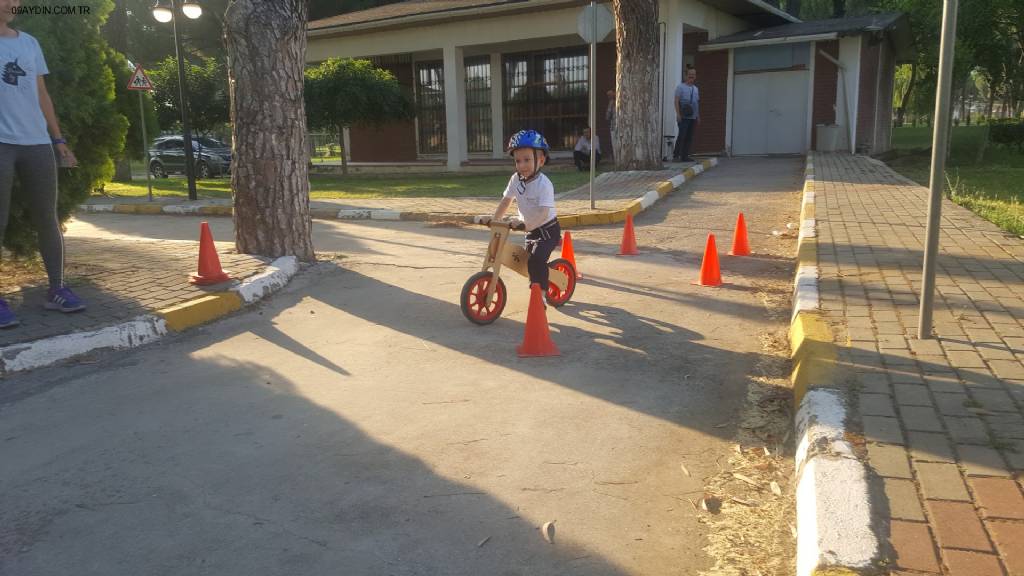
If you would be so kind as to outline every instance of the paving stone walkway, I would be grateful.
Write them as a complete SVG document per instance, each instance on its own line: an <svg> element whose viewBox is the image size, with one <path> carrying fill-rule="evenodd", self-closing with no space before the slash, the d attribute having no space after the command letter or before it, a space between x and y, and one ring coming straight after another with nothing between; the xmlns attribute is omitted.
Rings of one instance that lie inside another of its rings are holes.
<svg viewBox="0 0 1024 576"><path fill-rule="evenodd" d="M1024 242L960 207L944 200L934 319L936 339L916 339L928 190L899 176L879 162L862 156L815 154L821 305L838 334L844 360L857 375L853 387L870 467L875 476L875 498L881 527L893 553L892 574L940 574L957 576L1024 575L1024 494L1021 483L1024 457Z"/></svg>
<svg viewBox="0 0 1024 576"><path fill-rule="evenodd" d="M71 314L43 310L46 288L45 275L40 275L37 282L21 287L5 286L0 295L7 300L22 322L18 327L0 330L0 347L78 331L92 330L115 324L198 297L209 291L223 291L229 284L222 284L208 287L198 287L188 283L189 275L197 271L198 243L191 241L66 237L66 283L88 304L87 310ZM216 243L223 268L234 278L240 280L262 271L270 260L233 253L233 243Z"/></svg>

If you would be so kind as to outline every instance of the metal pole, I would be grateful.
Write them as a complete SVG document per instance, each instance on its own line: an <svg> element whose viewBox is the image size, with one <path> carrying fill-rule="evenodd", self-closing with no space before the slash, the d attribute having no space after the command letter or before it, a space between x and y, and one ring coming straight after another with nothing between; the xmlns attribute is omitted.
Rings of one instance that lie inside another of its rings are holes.
<svg viewBox="0 0 1024 576"><path fill-rule="evenodd" d="M590 174L589 178L590 200L590 205L591 209L595 209L594 191L594 183L596 168L596 157L597 151L594 144L597 138L596 121L596 33L596 16L597 10L595 1L591 0L590 6L591 12L590 72L589 107L589 122L591 134L590 141Z"/></svg>
<svg viewBox="0 0 1024 576"><path fill-rule="evenodd" d="M187 102L185 96L185 73L180 38L176 25L176 20L178 8L176 0L171 0L172 24L178 69L180 106L183 132L185 160L185 168L188 185L188 196L190 200L197 201L197 195L193 161L193 153L191 131L189 120Z"/></svg>
<svg viewBox="0 0 1024 576"><path fill-rule="evenodd" d="M147 177L148 195L149 202L153 202L153 197L150 166L150 158L148 152L148 140L145 122L143 91L139 90L140 116L140 123L142 134L142 144L145 168Z"/></svg>
<svg viewBox="0 0 1024 576"><path fill-rule="evenodd" d="M939 69L935 113L930 179L930 196L926 237L926 247L923 266L922 288L918 332L918 339L932 339L932 320L936 267L941 217L941 206L944 178L944 171L948 141L950 99L958 0L944 0L944 5L941 35Z"/></svg>

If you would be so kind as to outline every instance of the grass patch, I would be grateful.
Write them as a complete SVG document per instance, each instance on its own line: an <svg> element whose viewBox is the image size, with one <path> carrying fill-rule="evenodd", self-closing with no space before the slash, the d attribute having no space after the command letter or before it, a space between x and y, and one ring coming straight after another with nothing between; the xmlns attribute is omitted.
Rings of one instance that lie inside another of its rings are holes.
<svg viewBox="0 0 1024 576"><path fill-rule="evenodd" d="M458 175L446 174L411 175L399 177L352 175L348 176L332 175L310 175L311 199L408 198L437 197L500 197L512 173L508 170L498 173ZM153 179L153 195L162 199L173 198L187 198L187 184L184 178ZM215 199L227 199L231 197L230 178L197 180L197 191L200 198ZM556 193L567 192L588 182L588 174L575 171L555 171L546 173L554 185ZM110 182L104 186L104 195L116 197L145 197L149 193L145 180L139 180L131 183Z"/></svg>
<svg viewBox="0 0 1024 576"><path fill-rule="evenodd" d="M946 165L944 192L952 201L969 209L1007 231L1019 235L1024 234L1024 154L1010 147L988 145L979 159L979 152L984 144L986 133L984 126L960 126L953 128L950 157ZM893 169L924 186L929 185L931 129L926 127L902 127L893 129L893 147L897 156L887 162Z"/></svg>

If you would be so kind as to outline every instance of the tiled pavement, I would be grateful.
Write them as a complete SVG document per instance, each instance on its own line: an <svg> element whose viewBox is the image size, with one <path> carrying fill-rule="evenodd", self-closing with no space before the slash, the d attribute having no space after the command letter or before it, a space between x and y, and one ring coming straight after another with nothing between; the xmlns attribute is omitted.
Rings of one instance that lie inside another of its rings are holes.
<svg viewBox="0 0 1024 576"><path fill-rule="evenodd" d="M1024 242L960 207L944 200L934 319L936 339L916 339L928 190L898 176L881 163L862 157L815 154L821 307L839 336L844 361L854 369L854 386L868 460L876 481L873 495L883 530L893 551L892 574L1024 575L1024 409Z"/></svg>
<svg viewBox="0 0 1024 576"><path fill-rule="evenodd" d="M0 331L0 347L78 331L97 329L193 299L207 292L224 290L228 284L199 288L188 283L189 275L197 270L198 242L187 241L67 237L66 242L66 282L88 305L87 310L69 315L42 309L46 288L45 276L40 276L38 284L18 288L10 286L2 296L9 301L21 321L21 326ZM236 279L242 279L262 271L269 260L233 253L231 243L216 243L223 268Z"/></svg>

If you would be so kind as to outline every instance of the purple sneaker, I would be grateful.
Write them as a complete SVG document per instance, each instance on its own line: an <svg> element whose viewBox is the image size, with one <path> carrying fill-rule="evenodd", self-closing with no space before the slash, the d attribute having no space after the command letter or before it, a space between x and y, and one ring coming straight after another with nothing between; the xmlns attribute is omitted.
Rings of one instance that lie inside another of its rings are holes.
<svg viewBox="0 0 1024 576"><path fill-rule="evenodd" d="M86 309L85 305L68 287L63 287L56 289L49 289L44 307L49 310L58 310L65 313L77 312Z"/></svg>
<svg viewBox="0 0 1024 576"><path fill-rule="evenodd" d="M14 314L10 309L8 303L4 300L0 298L0 328L8 328L16 326L20 323Z"/></svg>

